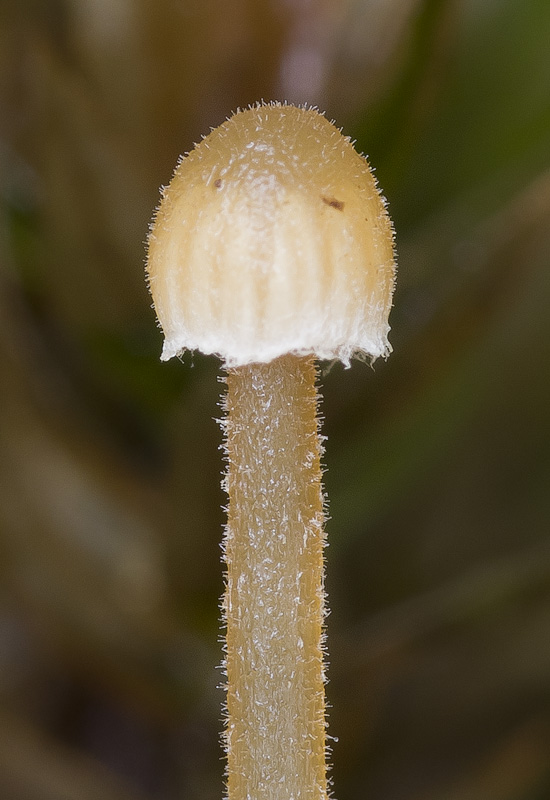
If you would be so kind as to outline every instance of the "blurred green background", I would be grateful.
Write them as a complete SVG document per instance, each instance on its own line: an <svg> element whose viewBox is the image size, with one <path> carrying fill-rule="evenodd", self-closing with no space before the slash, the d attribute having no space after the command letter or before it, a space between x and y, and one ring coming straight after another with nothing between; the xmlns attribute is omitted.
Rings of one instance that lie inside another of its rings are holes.
<svg viewBox="0 0 550 800"><path fill-rule="evenodd" d="M387 363L333 367L323 378L329 529L328 561L330 685L333 779L338 800L544 800L550 798L550 9L548 0L34 0L0 0L0 797L10 800L213 800L222 796L219 596L222 592L220 454L218 362L198 355L160 365L161 338L144 282L144 242L160 184L168 183L177 157L233 110L261 98L318 104L371 157L397 230L399 280L391 322L394 353Z"/></svg>

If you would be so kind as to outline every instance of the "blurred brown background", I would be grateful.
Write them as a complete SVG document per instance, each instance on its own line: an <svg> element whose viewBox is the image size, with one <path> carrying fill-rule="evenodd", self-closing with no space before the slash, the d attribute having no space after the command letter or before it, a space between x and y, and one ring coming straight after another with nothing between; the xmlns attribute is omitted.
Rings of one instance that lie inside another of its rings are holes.
<svg viewBox="0 0 550 800"><path fill-rule="evenodd" d="M144 242L160 184L168 182L178 155L236 108L262 98L316 103L350 133L375 166L397 228L399 279L392 320L393 355L387 363L333 368L323 379L330 546L328 552L330 683L333 776L338 800L546 800L550 791L550 4L543 0L0 0L0 796L6 800L211 800L222 796L219 596L222 592L220 454L218 362L198 356L160 365L161 340L143 278Z"/></svg>

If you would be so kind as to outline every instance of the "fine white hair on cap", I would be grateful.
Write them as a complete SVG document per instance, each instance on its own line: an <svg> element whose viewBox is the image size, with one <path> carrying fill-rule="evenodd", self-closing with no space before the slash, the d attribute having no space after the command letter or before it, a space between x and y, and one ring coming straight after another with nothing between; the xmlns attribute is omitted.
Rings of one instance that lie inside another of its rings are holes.
<svg viewBox="0 0 550 800"><path fill-rule="evenodd" d="M339 359L347 365L353 355L373 359L390 353L388 316L392 298L395 270L392 225L369 164L340 131L316 110L271 102L239 111L207 136L179 163L169 186L165 189L150 232L147 271L154 304L165 337L163 361L190 349L217 355L230 367L270 361L284 354L314 355L321 359Z"/></svg>

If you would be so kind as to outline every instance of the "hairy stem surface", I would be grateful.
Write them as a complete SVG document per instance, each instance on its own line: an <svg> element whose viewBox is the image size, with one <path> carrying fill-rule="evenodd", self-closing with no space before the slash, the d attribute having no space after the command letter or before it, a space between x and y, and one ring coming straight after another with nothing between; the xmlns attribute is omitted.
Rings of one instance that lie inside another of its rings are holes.
<svg viewBox="0 0 550 800"><path fill-rule="evenodd" d="M228 521L225 538L226 582L224 609L226 622L227 716L228 800L322 800L327 797L325 746L325 714L323 648L324 589L323 584L324 519L320 464L321 449L317 416L316 372L313 358L285 356L267 364L257 364L228 370L227 418L225 422L228 465L226 483L229 499Z"/></svg>

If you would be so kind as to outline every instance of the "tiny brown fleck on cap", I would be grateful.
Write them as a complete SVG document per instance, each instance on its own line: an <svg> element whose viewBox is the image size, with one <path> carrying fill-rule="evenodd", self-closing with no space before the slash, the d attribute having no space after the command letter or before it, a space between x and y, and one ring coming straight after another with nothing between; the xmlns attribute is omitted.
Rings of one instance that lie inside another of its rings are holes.
<svg viewBox="0 0 550 800"><path fill-rule="evenodd" d="M329 206L337 210L342 211L344 210L344 202L340 201L335 198L326 196L321 196L322 201Z"/></svg>

